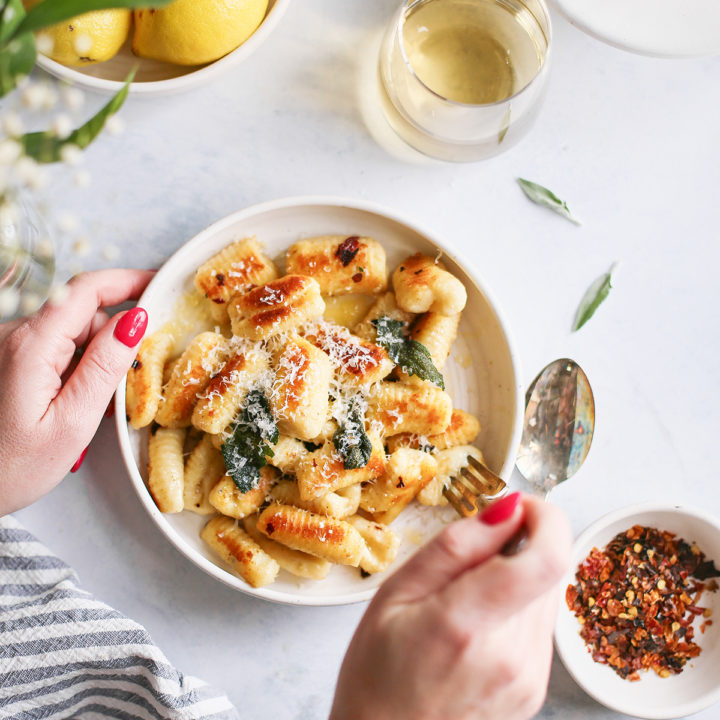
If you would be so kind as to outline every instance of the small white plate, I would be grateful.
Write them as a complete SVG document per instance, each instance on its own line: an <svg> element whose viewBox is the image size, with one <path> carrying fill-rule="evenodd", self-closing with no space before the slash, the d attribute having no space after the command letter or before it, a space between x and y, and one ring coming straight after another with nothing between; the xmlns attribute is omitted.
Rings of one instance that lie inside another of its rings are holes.
<svg viewBox="0 0 720 720"><path fill-rule="evenodd" d="M329 234L366 235L376 238L385 249L390 270L404 258L418 251L434 256L441 251L444 264L465 284L469 296L457 339L442 375L456 406L476 414L483 428L476 445L482 449L489 466L507 480L511 475L522 431L523 399L517 358L507 327L486 287L468 264L460 260L450 246L396 214L369 203L322 197L282 199L248 208L215 223L178 250L160 270L137 303L149 312L148 334L156 330L173 316L175 305L186 291L191 290L196 267L232 241L254 234L283 269L285 250L300 238ZM255 590L226 568L198 536L208 518L187 511L172 515L160 514L145 485L147 462L147 429L135 431L126 423L124 379L116 394L117 426L122 454L134 486L146 510L171 543L190 560L217 579L245 593L276 602L309 605L338 605L368 600L386 576L380 573L363 579L357 569L337 565L323 581L302 580L282 571L273 584ZM429 508L413 504L392 524L403 540L396 567L455 516L451 508Z"/></svg>
<svg viewBox="0 0 720 720"><path fill-rule="evenodd" d="M574 25L598 39L619 48L644 55L663 57L693 57L720 54L720 2L716 0L551 0L552 4Z"/></svg>
<svg viewBox="0 0 720 720"><path fill-rule="evenodd" d="M580 534L574 544L571 568L563 580L563 599L555 632L555 645L562 662L578 684L592 697L607 707L620 713L650 720L662 720L684 717L700 711L720 700L720 592L704 592L699 603L712 609L713 622L703 635L699 629L701 618L695 621L695 641L703 648L700 657L688 661L682 673L661 679L653 672L641 672L641 680L633 682L621 679L609 666L594 662L579 632L580 623L564 602L564 589L575 582L575 571L594 546L602 550L618 534L638 524L672 532L688 542L695 542L708 559L720 565L720 524L718 520L699 510L681 506L642 504L619 509L599 519Z"/></svg>
<svg viewBox="0 0 720 720"><path fill-rule="evenodd" d="M132 53L132 29L126 42L115 57L107 61L83 67L71 67L63 65L41 54L38 55L37 65L56 77L85 89L110 94L118 93L131 69L137 68L136 76L129 89L130 94L149 97L169 95L192 89L208 82L239 64L257 49L278 24L291 0L269 0L267 14L257 30L237 49L209 64L198 66L182 66L138 57Z"/></svg>

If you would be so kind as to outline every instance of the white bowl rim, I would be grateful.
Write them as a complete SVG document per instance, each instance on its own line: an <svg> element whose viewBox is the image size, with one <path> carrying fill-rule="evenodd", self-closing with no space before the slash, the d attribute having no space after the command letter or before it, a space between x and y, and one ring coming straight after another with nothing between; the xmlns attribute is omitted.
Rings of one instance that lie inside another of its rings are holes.
<svg viewBox="0 0 720 720"><path fill-rule="evenodd" d="M163 95L186 91L214 78L242 61L255 51L258 47L275 28L287 10L291 0L275 0L274 4L261 23L251 36L237 48L219 59L205 65L194 71L169 79L143 82L136 81L130 83L129 94L139 96ZM90 90L108 94L118 92L124 85L123 81L105 79L83 73L74 68L62 64L38 52L37 59L37 66L54 76L68 81Z"/></svg>
<svg viewBox="0 0 720 720"><path fill-rule="evenodd" d="M570 659L566 657L563 644L558 641L562 619L561 613L566 610L563 599L555 629L555 648L565 668L580 688L599 703L619 713L648 720L669 720L694 714L710 706L720 700L720 686L699 697L656 712L646 710L639 716L637 707L624 705L598 693L593 688L582 682L574 670ZM591 523L578 535L573 544L572 564L562 584L564 598L565 579L570 575L574 576L579 548L585 545L589 540L607 527L618 521L649 513L677 513L704 521L714 528L720 533L720 520L704 510L690 505L655 502L644 502L621 507L607 513Z"/></svg>
<svg viewBox="0 0 720 720"><path fill-rule="evenodd" d="M336 196L313 195L285 197L252 205L223 217L199 232L174 252L170 258L180 257L191 251L208 236L213 236L225 228L254 215L282 209L305 206L332 206L372 213L403 225L429 240L460 266L484 295L495 313L507 344L515 382L516 403L514 427L506 459L499 474L507 480L512 472L521 438L524 412L524 397L522 389L522 376L519 359L511 333L495 299L475 272L471 264L465 262L438 239L438 235L420 226L403 215L373 202ZM257 598L288 605L319 606L331 606L351 604L369 600L375 593L375 588L337 595L331 598L319 597L290 596L273 590L272 586L253 588L187 545L182 537L166 520L155 504L137 467L131 446L125 410L125 377L116 390L115 403L116 426L122 456L133 486L140 500L157 526L175 548L198 567L230 587ZM142 296L137 303L142 304Z"/></svg>

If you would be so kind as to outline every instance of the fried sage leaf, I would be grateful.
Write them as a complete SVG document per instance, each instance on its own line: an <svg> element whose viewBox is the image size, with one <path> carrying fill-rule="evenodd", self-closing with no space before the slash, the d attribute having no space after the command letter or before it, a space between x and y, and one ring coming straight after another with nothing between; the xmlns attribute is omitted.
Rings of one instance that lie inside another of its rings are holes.
<svg viewBox="0 0 720 720"><path fill-rule="evenodd" d="M240 491L247 492L257 486L260 476L260 469L267 464L267 457L273 457L274 453L268 443L276 443L279 438L279 433L267 399L261 391L253 390L247 395L245 407L236 421L232 434L223 444L221 448L227 471Z"/></svg>
<svg viewBox="0 0 720 720"><path fill-rule="evenodd" d="M517 180L525 195L533 202L544 207L548 208L561 215L575 224L580 225L580 221L572 215L566 202L557 197L552 191L536 183L519 177Z"/></svg>
<svg viewBox="0 0 720 720"><path fill-rule="evenodd" d="M445 388L443 376L434 365L430 352L422 343L406 337L406 323L386 316L382 316L372 321L376 329L376 343L385 349L390 357L406 374L415 375L423 380L427 380L444 390Z"/></svg>
<svg viewBox="0 0 720 720"><path fill-rule="evenodd" d="M369 462L372 452L372 445L364 426L364 414L362 404L358 396L354 396L350 401L346 419L338 428L334 434L332 440L337 451L343 459L343 469L350 470L365 467Z"/></svg>
<svg viewBox="0 0 720 720"><path fill-rule="evenodd" d="M573 330L576 331L582 327L594 314L597 309L607 297L612 287L612 275L617 266L617 263L612 266L611 270L597 278L588 289L582 299L578 308L574 325Z"/></svg>

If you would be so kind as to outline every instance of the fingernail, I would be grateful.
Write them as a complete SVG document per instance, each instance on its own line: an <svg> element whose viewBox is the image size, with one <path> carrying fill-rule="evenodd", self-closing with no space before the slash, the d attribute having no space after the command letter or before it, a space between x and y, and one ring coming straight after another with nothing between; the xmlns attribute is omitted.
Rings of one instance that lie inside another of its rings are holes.
<svg viewBox="0 0 720 720"><path fill-rule="evenodd" d="M120 319L115 328L114 334L117 339L128 347L135 347L141 340L146 330L148 318L147 312L143 308L137 307L130 310Z"/></svg>
<svg viewBox="0 0 720 720"><path fill-rule="evenodd" d="M88 450L87 446L83 451L80 456L71 468L70 472L73 473L77 472L81 466L84 460Z"/></svg>
<svg viewBox="0 0 720 720"><path fill-rule="evenodd" d="M511 517L519 503L522 495L518 492L514 492L492 503L480 514L479 519L484 523L488 525L494 525L499 524L507 520Z"/></svg>

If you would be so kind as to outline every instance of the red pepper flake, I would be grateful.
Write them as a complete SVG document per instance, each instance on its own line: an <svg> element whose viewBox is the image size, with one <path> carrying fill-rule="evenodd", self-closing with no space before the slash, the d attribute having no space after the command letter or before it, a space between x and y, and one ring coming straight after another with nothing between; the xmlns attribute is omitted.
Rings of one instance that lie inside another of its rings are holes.
<svg viewBox="0 0 720 720"><path fill-rule="evenodd" d="M359 236L349 236L338 247L335 254L345 268L353 261L360 248L359 241Z"/></svg>
<svg viewBox="0 0 720 720"><path fill-rule="evenodd" d="M706 584L700 581L720 576L720 572L695 545L691 545L667 531L637 525L615 537L602 552L595 547L577 569L575 585L569 585L566 591L566 603L582 624L580 632L594 660L610 666L620 677L633 681L640 680L640 670L652 670L662 677L681 673L688 659L699 656L701 649L694 641L693 622L697 616L709 617L711 611L697 604L704 590L717 591L718 585L715 579ZM701 634L712 621L706 619L700 627Z"/></svg>

